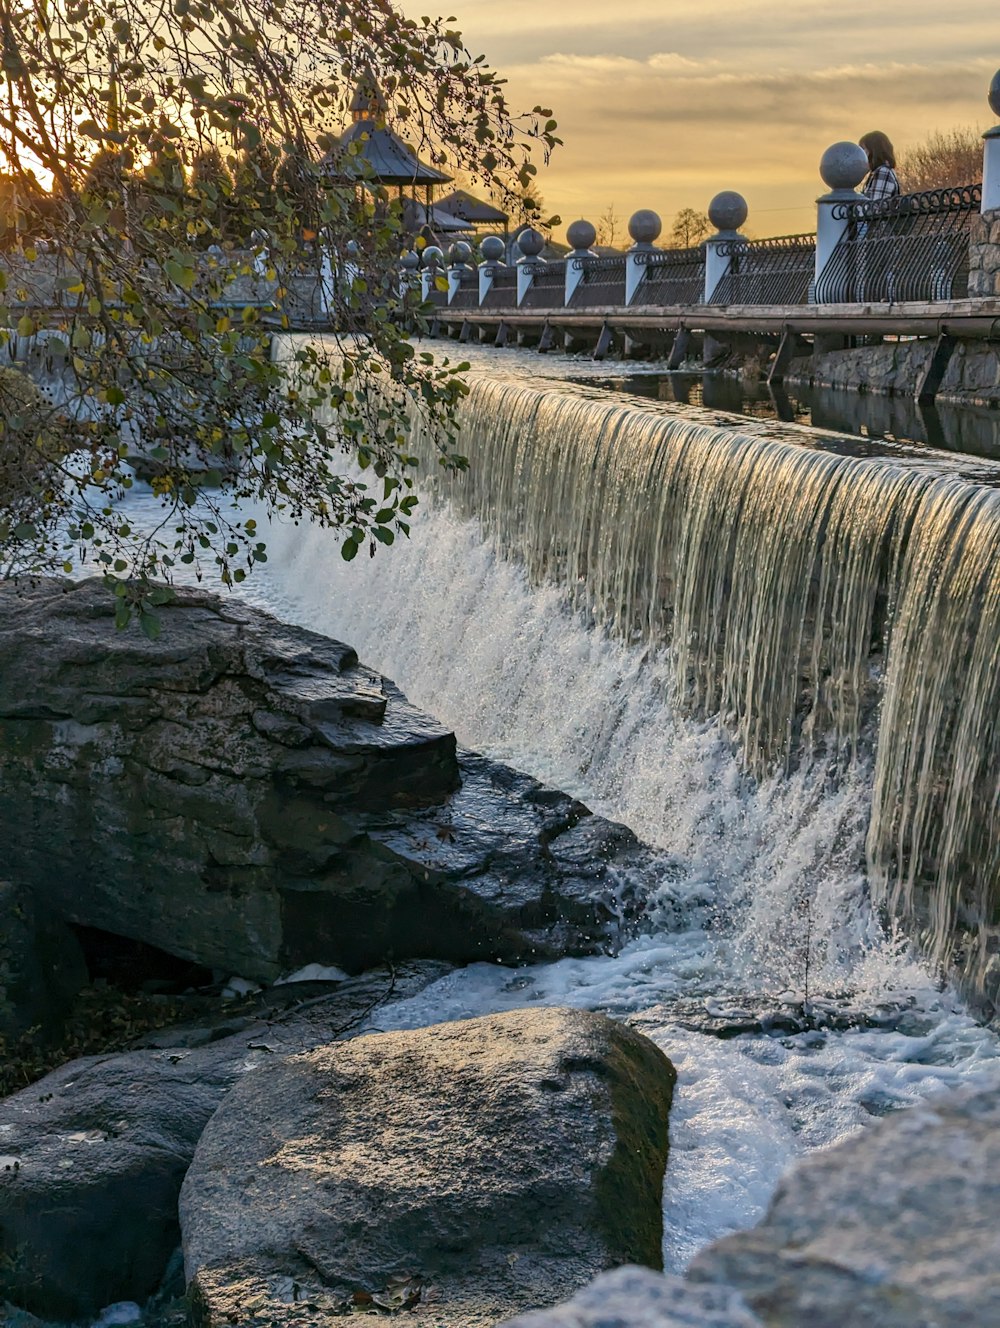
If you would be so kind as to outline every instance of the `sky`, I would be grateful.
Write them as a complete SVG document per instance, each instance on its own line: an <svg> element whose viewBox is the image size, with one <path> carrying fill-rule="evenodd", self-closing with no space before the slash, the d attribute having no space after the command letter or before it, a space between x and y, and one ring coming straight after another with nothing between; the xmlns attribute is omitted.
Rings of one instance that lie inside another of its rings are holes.
<svg viewBox="0 0 1000 1328"><path fill-rule="evenodd" d="M540 191L548 213L559 213L564 225L583 215L596 223L611 205L625 221L637 208L654 208L666 223L685 206L704 211L715 192L735 188L749 201L748 229L757 237L815 230L815 199L823 189L817 165L827 145L877 128L887 133L899 150L937 129L994 124L985 93L1000 64L1000 0L841 0L571 0L453 0L444 10L432 0L400 0L404 13L454 16L469 48L508 78L511 103L516 107L551 106L565 144L540 171Z"/></svg>

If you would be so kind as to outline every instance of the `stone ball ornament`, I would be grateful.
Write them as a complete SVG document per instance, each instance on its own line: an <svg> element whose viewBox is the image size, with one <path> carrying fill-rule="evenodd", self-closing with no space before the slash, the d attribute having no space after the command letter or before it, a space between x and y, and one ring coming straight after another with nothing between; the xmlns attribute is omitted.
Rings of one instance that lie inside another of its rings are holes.
<svg viewBox="0 0 1000 1328"><path fill-rule="evenodd" d="M737 231L746 220L748 215L748 206L745 199L737 192L728 190L718 193L708 205L708 218L718 231Z"/></svg>
<svg viewBox="0 0 1000 1328"><path fill-rule="evenodd" d="M567 241L574 250L588 250L595 244L597 234L595 226L590 222L584 219L580 219L571 223L567 229Z"/></svg>
<svg viewBox="0 0 1000 1328"><path fill-rule="evenodd" d="M440 247L432 245L425 248L422 254L422 260L424 268L435 268L443 265L444 259L444 255Z"/></svg>
<svg viewBox="0 0 1000 1328"><path fill-rule="evenodd" d="M454 265L464 265L469 263L472 257L472 247L465 241L458 241L451 245L449 252L449 256L450 262Z"/></svg>
<svg viewBox="0 0 1000 1328"><path fill-rule="evenodd" d="M1000 69L994 76L990 85L988 96L989 105L994 113L1000 119Z"/></svg>
<svg viewBox="0 0 1000 1328"><path fill-rule="evenodd" d="M628 223L628 230L631 237L637 245L652 245L660 235L662 230L662 221L657 213L649 209L640 209L633 214Z"/></svg>
<svg viewBox="0 0 1000 1328"><path fill-rule="evenodd" d="M494 235L485 237L480 244L480 252L484 261L492 263L502 261L506 254L506 244L502 238Z"/></svg>
<svg viewBox="0 0 1000 1328"><path fill-rule="evenodd" d="M413 271L420 267L420 255L411 250L402 252L400 259L400 264L403 269L409 271Z"/></svg>
<svg viewBox="0 0 1000 1328"><path fill-rule="evenodd" d="M540 232L532 228L526 228L519 233L517 240L517 245L523 256L528 259L537 258L541 253L545 244L545 238Z"/></svg>
<svg viewBox="0 0 1000 1328"><path fill-rule="evenodd" d="M832 144L824 153L820 162L820 176L830 190L855 190L865 177L869 171L867 154L857 143L850 141L843 141Z"/></svg>
<svg viewBox="0 0 1000 1328"><path fill-rule="evenodd" d="M358 257L360 253L360 248L358 244L355 240L349 240L345 247L345 254L350 260Z"/></svg>

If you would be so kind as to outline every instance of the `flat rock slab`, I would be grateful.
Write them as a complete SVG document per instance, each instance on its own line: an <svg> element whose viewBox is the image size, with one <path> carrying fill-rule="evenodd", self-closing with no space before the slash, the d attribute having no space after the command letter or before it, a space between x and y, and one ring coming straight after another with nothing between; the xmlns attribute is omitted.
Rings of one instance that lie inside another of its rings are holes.
<svg viewBox="0 0 1000 1328"><path fill-rule="evenodd" d="M661 1195L674 1071L650 1041L602 1016L571 1010L537 1008L410 1031L369 1036L294 1057L250 1075L229 1095L206 1129L184 1184L180 1205L184 1251L196 1321L204 1328L297 1328L328 1323L329 1314L353 1307L389 1313L401 1307L424 1324L489 1324L569 1295L600 1270L626 1262L661 1263Z"/></svg>
<svg viewBox="0 0 1000 1328"><path fill-rule="evenodd" d="M0 1297L50 1319L77 1320L117 1301L142 1301L157 1288L171 1255L180 1243L177 1204L181 1185L203 1129L227 1093L243 1076L286 1055L356 1034L374 1008L386 1000L410 997L442 973L440 965L416 965L395 974L375 973L346 981L319 998L311 986L301 1002L292 988L280 988L262 1000L260 1009L179 1030L160 1030L143 1049L73 1061L0 1104Z"/></svg>
<svg viewBox="0 0 1000 1328"><path fill-rule="evenodd" d="M141 940L186 959L264 982L314 961L358 972L393 958L519 961L593 951L605 944L607 923L670 873L629 831L597 818L571 798L472 753L459 753L453 733L414 708L391 682L359 663L351 647L277 621L239 601L186 591L159 611L164 625L158 642L114 626L114 599L100 582L40 581L22 591L0 584L0 834L7 874L32 894L45 916Z"/></svg>
<svg viewBox="0 0 1000 1328"><path fill-rule="evenodd" d="M728 1284L739 1291L767 1328L947 1328L1000 1324L1000 1245L997 1232L1000 1209L1000 1083L940 1096L881 1121L832 1149L817 1153L800 1162L781 1182L766 1217L756 1228L724 1239L697 1257L689 1275L695 1280Z"/></svg>
<svg viewBox="0 0 1000 1328"><path fill-rule="evenodd" d="M641 1267L625 1267L602 1275L566 1303L551 1309L520 1316L510 1321L507 1328L641 1328L762 1328L760 1320L750 1312L739 1294L727 1288L692 1284L678 1277L663 1276Z"/></svg>

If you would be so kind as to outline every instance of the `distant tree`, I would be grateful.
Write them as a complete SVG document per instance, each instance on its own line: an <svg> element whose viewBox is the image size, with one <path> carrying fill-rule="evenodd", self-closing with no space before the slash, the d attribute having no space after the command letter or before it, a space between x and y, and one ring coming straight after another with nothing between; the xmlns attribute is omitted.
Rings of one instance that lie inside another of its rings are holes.
<svg viewBox="0 0 1000 1328"><path fill-rule="evenodd" d="M233 178L226 165L218 148L213 146L199 151L193 157L188 175L188 187L195 200L199 215L198 222L213 239L225 238L229 235L230 205L234 190Z"/></svg>
<svg viewBox="0 0 1000 1328"><path fill-rule="evenodd" d="M687 206L677 213L670 235L669 248L687 249L696 246L711 233L712 228L707 215Z"/></svg>
<svg viewBox="0 0 1000 1328"><path fill-rule="evenodd" d="M982 131L974 126L960 126L947 131L935 131L919 143L901 152L896 170L902 192L917 192L938 188L962 186L980 182L982 178L983 154Z"/></svg>
<svg viewBox="0 0 1000 1328"><path fill-rule="evenodd" d="M615 247L622 227L622 216L616 212L615 204L611 202L604 213L599 217L596 226L596 244L602 247Z"/></svg>

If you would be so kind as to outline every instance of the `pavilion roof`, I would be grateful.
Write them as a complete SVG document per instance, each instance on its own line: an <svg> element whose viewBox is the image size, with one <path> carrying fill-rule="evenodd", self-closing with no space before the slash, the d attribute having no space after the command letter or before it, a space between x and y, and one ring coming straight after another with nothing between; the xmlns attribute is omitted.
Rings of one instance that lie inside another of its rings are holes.
<svg viewBox="0 0 1000 1328"><path fill-rule="evenodd" d="M496 224L507 225L510 216L487 202L476 197L467 191L460 189L438 200L437 205L472 225L481 224Z"/></svg>
<svg viewBox="0 0 1000 1328"><path fill-rule="evenodd" d="M382 122L374 119L360 118L353 123L342 136L337 147L327 158L329 178L337 181L354 183L365 178L367 172L362 163L367 163L378 182L385 185L423 185L449 183L452 177L421 161L400 136ZM345 149L353 142L360 142L360 152L357 158L346 155Z"/></svg>

